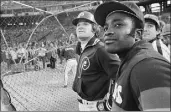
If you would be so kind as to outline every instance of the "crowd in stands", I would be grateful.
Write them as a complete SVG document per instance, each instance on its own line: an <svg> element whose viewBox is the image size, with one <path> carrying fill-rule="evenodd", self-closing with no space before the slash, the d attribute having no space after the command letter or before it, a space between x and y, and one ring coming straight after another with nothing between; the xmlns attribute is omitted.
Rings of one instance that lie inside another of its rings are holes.
<svg viewBox="0 0 171 112"><path fill-rule="evenodd" d="M1 49L1 62L6 62L8 70L12 69L11 68L11 65L20 63L26 63L25 66L26 71L28 67L32 65L36 65L37 60L41 61L43 64L43 68L47 67L46 66L45 62L50 62L50 66L49 64L48 67L55 68L55 63L58 58L60 61L60 63L61 65L64 58L61 53L63 48L65 48L67 44L64 42L66 41L63 37L63 39L53 42L52 41L36 42L37 41L29 43L27 47L26 44L28 43L24 42L20 43L21 44L11 46L9 47L3 46ZM169 29L164 27L165 26L170 26L161 21L160 20L161 26L161 33L160 37L164 44L170 48L170 44L168 44L167 39L164 38L162 34L162 29L165 29L163 30ZM27 31L31 31L29 30L27 29ZM12 34L12 31L11 33L8 34ZM76 41L77 39L73 40ZM28 61L31 60L33 61Z"/></svg>
<svg viewBox="0 0 171 112"><path fill-rule="evenodd" d="M60 40L56 41L52 41L36 42L30 42L27 47L27 43L25 42L21 43L17 45L14 45L9 47L3 46L1 49L1 63L3 62L7 63L7 69L10 70L12 65L16 64L21 63L25 65L25 69L26 71L32 66L36 67L34 68L35 70L39 69L37 64L39 63L37 62L42 62L42 69L46 69L44 68L49 67L53 69L54 69L57 61L59 58L59 63L62 64L64 60L65 57L63 51L68 45L72 45L77 43L76 42L75 40L72 41L71 39L70 43L63 41L59 41ZM46 65L47 62L49 62L50 63Z"/></svg>

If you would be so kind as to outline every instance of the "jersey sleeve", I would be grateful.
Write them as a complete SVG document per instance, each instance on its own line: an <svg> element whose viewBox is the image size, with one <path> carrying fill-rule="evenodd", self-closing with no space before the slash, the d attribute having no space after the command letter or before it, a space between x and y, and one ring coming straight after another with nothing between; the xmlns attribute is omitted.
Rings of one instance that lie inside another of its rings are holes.
<svg viewBox="0 0 171 112"><path fill-rule="evenodd" d="M106 50L102 47L98 49L96 53L96 57L97 61L99 64L105 71L108 75L110 77L115 79L118 68L120 64L120 60L118 56L115 54L111 54L106 51L104 51Z"/></svg>
<svg viewBox="0 0 171 112"><path fill-rule="evenodd" d="M159 60L151 58L150 59L146 59L138 63L132 70L130 78L130 82L135 100L140 103L137 104L141 110L145 111L146 110L152 110L156 109L157 110L159 109L160 111L170 109L170 64L166 62Z"/></svg>

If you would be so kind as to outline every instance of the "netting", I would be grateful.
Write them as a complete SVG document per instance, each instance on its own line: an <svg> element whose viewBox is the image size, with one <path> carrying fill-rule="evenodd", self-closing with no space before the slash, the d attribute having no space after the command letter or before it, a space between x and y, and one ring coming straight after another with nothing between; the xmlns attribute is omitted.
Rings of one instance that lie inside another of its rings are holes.
<svg viewBox="0 0 171 112"><path fill-rule="evenodd" d="M56 52L56 58L57 60L55 69L48 68L44 69L42 64L40 60L38 60L38 54L35 54L32 59L26 58L24 62L22 62L23 56L19 60L12 59L12 56L8 54L11 49L17 50L20 45L28 50L31 45L34 44L36 50L42 42L54 42L56 48L63 45L70 40L70 36L75 30L71 22L73 18L75 18L80 11L73 12L68 9L68 11L63 10L60 12L49 12L41 8L34 7L25 3L13 1L8 2L3 2L0 7L8 14L8 8L11 7L15 9L17 7L23 8L11 14L2 15L0 19L1 35L1 71L1 79L3 83L4 87L9 93L11 97L12 104L16 107L17 111L53 111L74 111L78 110L76 95L71 88L74 77L72 74L69 77L69 88L62 88L64 79L63 80L64 75L65 61L61 64L58 56ZM87 2L78 7L80 8L83 6L89 7L92 2ZM26 10L31 13L22 13ZM46 67L49 63L49 61L46 61ZM30 62L34 62L34 64L30 64ZM39 70L37 67L42 68ZM76 8L72 8L73 11ZM49 3L47 1L46 5Z"/></svg>

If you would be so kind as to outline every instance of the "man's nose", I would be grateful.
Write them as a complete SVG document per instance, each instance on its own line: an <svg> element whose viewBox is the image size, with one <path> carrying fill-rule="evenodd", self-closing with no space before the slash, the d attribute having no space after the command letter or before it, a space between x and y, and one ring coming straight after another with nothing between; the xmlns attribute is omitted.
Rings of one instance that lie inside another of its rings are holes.
<svg viewBox="0 0 171 112"><path fill-rule="evenodd" d="M114 35L114 32L108 32L108 31L104 33L104 36L110 36Z"/></svg>
<svg viewBox="0 0 171 112"><path fill-rule="evenodd" d="M78 30L82 30L83 28L83 26L78 26L77 28Z"/></svg>

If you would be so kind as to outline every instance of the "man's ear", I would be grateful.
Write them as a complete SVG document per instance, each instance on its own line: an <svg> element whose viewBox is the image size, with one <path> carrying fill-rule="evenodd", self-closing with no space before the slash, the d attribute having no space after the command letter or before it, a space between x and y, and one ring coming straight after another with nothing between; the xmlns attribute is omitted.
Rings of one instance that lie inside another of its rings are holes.
<svg viewBox="0 0 171 112"><path fill-rule="evenodd" d="M135 39L138 40L142 40L143 29L136 29L135 34Z"/></svg>
<svg viewBox="0 0 171 112"><path fill-rule="evenodd" d="M157 31L157 35L158 35L162 32L161 31L158 27Z"/></svg>

